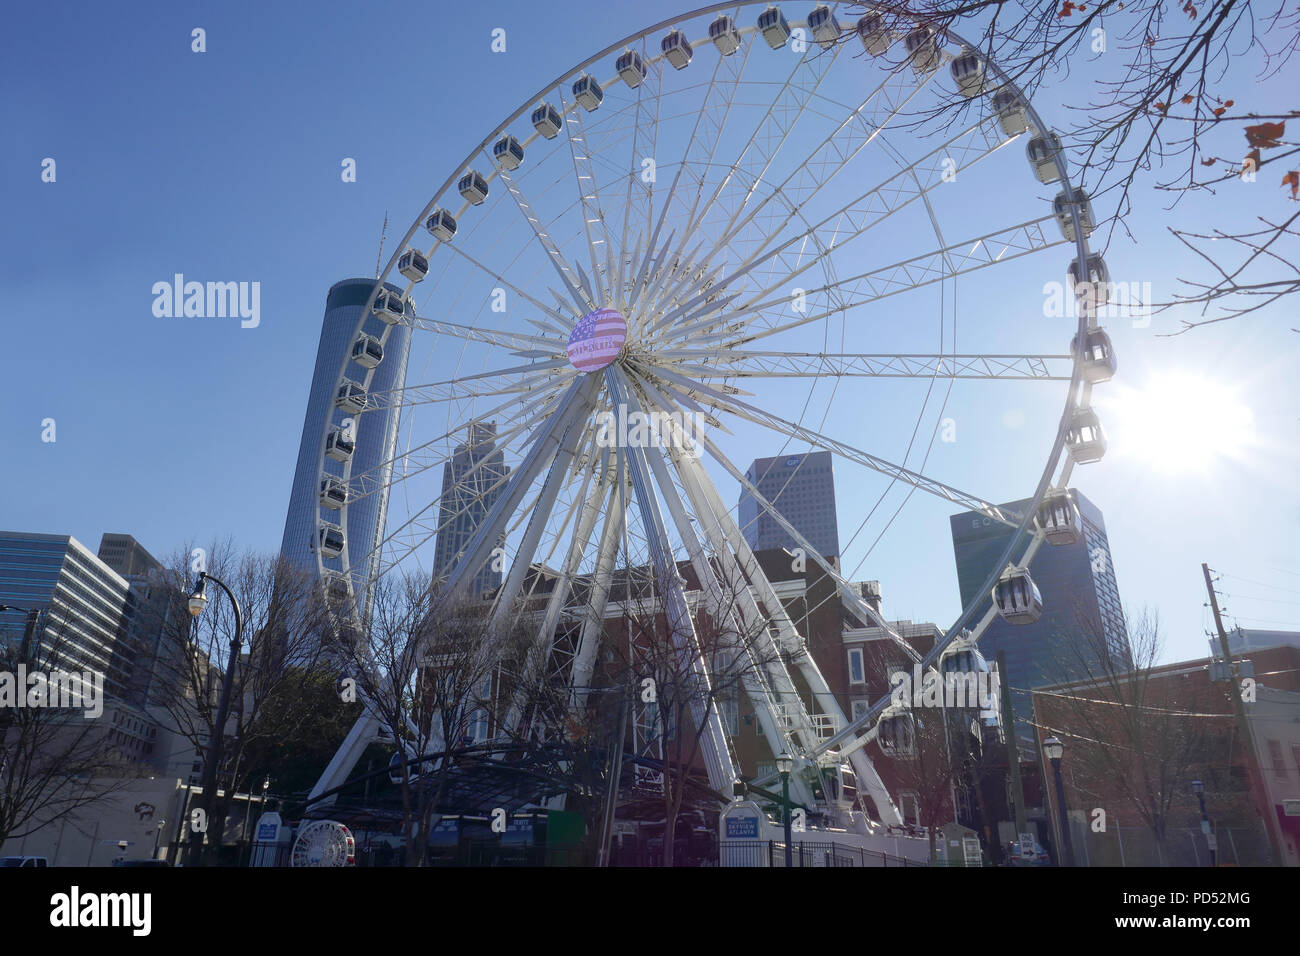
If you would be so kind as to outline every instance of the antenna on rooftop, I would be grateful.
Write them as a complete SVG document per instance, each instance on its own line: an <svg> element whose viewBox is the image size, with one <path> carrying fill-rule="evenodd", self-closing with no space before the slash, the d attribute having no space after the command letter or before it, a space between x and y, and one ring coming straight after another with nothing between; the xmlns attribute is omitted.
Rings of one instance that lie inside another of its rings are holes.
<svg viewBox="0 0 1300 956"><path fill-rule="evenodd" d="M381 270L382 252L386 236L386 231L388 220L388 214L386 209L383 225L381 229L381 235L377 257L375 275L378 279Z"/></svg>

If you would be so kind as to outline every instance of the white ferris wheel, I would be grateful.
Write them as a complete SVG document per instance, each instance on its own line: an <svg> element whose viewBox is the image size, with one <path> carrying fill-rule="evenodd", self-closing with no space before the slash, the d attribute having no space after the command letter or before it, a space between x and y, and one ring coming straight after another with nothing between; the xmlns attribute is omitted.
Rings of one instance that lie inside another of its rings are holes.
<svg viewBox="0 0 1300 956"><path fill-rule="evenodd" d="M851 770L887 824L900 818L862 746L878 735L886 752L906 739L910 715L887 710L888 697L847 719L746 540L730 491L738 485L833 579L845 614L886 634L925 668L972 645L995 616L1030 622L1041 608L1028 568L1038 548L1081 536L1079 512L1065 491L1074 464L1100 459L1106 442L1090 405L1091 387L1114 374L1114 352L1096 320L1110 276L1087 242L1095 222L1086 193L1071 184L1059 141L998 67L953 33L842 2L793 12L790 6L735 2L706 6L620 40L548 83L491 131L433 192L375 285L336 383L337 407L322 436L321 505L316 552L322 575L338 592L357 593L393 570L433 574L436 539L471 511L477 528L440 570L448 594L468 597L495 550L502 577L493 613L516 608L543 565L554 584L535 623L540 658L561 654L555 635L567 627L565 674L575 688L590 681L616 567L652 567L684 654L692 654L692 623L676 562L689 561L711 617L762 630L774 653L747 691L768 744L826 775ZM826 450L835 455L842 496L872 504L860 533L871 562L888 560L893 507L880 507L886 493L976 512L1018 531L979 594L924 660L863 598L847 567L823 557L745 474L750 457ZM1048 413L1040 436L1014 435L1014 456L996 443L956 475L927 465L940 420L1010 390ZM351 449L373 413L398 406L402 435L392 459L366 471L352 468ZM345 537L349 508L386 492L389 512L381 546L369 554ZM739 774L727 727L711 712L703 750L712 787L727 794ZM611 443L598 425L621 414L658 415L672 441ZM473 501L442 484L444 465L475 440L500 452L509 469L492 470L492 455L469 458ZM371 387L392 330L404 324L411 334L405 381L390 390ZM375 728L364 716L316 788L338 787ZM1076 300L1077 324L1041 317L1041 284L1057 279ZM1030 506L1016 514L992 503L1028 495Z"/></svg>

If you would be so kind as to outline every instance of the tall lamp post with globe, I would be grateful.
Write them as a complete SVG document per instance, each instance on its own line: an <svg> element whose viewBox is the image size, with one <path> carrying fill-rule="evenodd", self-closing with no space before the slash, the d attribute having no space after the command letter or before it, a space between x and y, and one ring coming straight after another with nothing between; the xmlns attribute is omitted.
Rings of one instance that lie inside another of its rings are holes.
<svg viewBox="0 0 1300 956"><path fill-rule="evenodd" d="M206 590L208 580L214 582L229 598L233 607L235 619L235 630L230 642L230 653L223 681L216 718L213 724L203 770L199 808L202 812L201 824L196 827L196 821L191 818L188 863L192 866L198 864L201 856L203 841L215 798L217 769L220 760L225 728L228 719L236 669L242 643L242 611L233 593L221 580L201 570L188 602L189 612L195 619L202 613L208 602Z"/></svg>
<svg viewBox="0 0 1300 956"><path fill-rule="evenodd" d="M794 761L784 750L776 759L776 765L782 781L782 806L785 849L785 865L788 869L793 866L793 858L791 840L791 817L789 795L789 780Z"/></svg>
<svg viewBox="0 0 1300 956"><path fill-rule="evenodd" d="M1059 738L1052 736L1043 741L1044 754L1052 764L1055 783L1055 789L1061 839L1060 839L1061 863L1067 866L1074 866L1073 853L1065 802L1065 796L1060 767L1065 747Z"/></svg>

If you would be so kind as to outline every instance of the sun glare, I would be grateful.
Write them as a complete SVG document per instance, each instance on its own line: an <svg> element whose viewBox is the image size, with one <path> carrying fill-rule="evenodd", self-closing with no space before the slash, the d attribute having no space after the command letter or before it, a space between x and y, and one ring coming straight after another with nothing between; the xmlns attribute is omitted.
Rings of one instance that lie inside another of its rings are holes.
<svg viewBox="0 0 1300 956"><path fill-rule="evenodd" d="M1154 375L1142 389L1118 389L1106 407L1112 448L1138 458L1154 469L1166 473L1188 473L1207 474L1222 460L1243 460L1255 443L1254 414L1234 389L1185 374Z"/></svg>

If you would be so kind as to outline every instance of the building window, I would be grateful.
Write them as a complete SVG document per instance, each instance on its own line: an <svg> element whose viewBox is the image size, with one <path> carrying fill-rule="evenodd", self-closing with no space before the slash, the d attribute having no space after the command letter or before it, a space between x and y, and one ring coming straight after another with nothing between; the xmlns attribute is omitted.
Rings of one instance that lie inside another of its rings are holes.
<svg viewBox="0 0 1300 956"><path fill-rule="evenodd" d="M849 677L850 683L865 683L865 677L863 657L863 650L860 648L853 648L848 651L848 655Z"/></svg>
<svg viewBox="0 0 1300 956"><path fill-rule="evenodd" d="M1283 757L1282 747L1278 741L1269 739L1267 742L1269 753L1275 775L1278 779L1284 779L1288 777L1288 772Z"/></svg>
<svg viewBox="0 0 1300 956"><path fill-rule="evenodd" d="M733 694L729 694L720 698L719 702L719 712L721 720L727 732L734 737L739 734L739 698Z"/></svg>
<svg viewBox="0 0 1300 956"><path fill-rule="evenodd" d="M911 823L920 827L919 799L917 794L912 791L904 791L899 794L899 807L904 823Z"/></svg>

